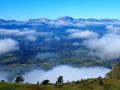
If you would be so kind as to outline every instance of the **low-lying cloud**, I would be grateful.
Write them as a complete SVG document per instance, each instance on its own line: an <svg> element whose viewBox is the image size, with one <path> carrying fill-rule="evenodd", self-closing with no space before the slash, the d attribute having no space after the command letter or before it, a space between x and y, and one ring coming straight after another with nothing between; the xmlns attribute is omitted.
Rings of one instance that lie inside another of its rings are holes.
<svg viewBox="0 0 120 90"><path fill-rule="evenodd" d="M48 52L46 53L38 53L35 58L38 60L43 60L50 59L51 60L56 58L60 56L59 55L55 53Z"/></svg>
<svg viewBox="0 0 120 90"><path fill-rule="evenodd" d="M69 29L65 31L68 33L74 33L81 32L81 30L77 29Z"/></svg>
<svg viewBox="0 0 120 90"><path fill-rule="evenodd" d="M21 30L17 29L13 30L5 29L0 29L0 36L6 36L4 37L11 36L20 37L21 39L21 37L26 40L31 41L36 41L38 37L41 37L39 36L44 37L50 36L48 35L51 33L46 32L42 32L34 30L28 29Z"/></svg>
<svg viewBox="0 0 120 90"><path fill-rule="evenodd" d="M26 36L25 40L26 39L28 41L36 41L37 39L37 37L32 35L30 36Z"/></svg>
<svg viewBox="0 0 120 90"><path fill-rule="evenodd" d="M42 82L44 80L49 79L50 81L50 82L54 83L56 82L58 77L62 75L64 78L64 82L76 80L75 81L82 79L80 78L84 79L91 78L98 78L96 77L100 76L104 77L106 73L110 71L110 69L101 67L88 67L78 68L74 68L70 66L62 65L64 66L59 66L55 67L51 70L47 71L36 69L38 70L34 70L24 74L23 76L25 80L26 81L32 83L36 83L38 81Z"/></svg>
<svg viewBox="0 0 120 90"><path fill-rule="evenodd" d="M89 53L102 59L107 60L116 59L120 58L120 28L119 26L109 25L104 28L108 30L108 31L102 35L101 35L98 33L91 30L85 30L73 29L69 29L65 31L68 33L68 38L71 39L83 39L82 44L83 46L87 47L90 51ZM79 40L77 43L75 42L71 45L75 46L79 46L79 42L80 44Z"/></svg>
<svg viewBox="0 0 120 90"><path fill-rule="evenodd" d="M71 44L74 46L79 46L81 44L79 42L75 42Z"/></svg>
<svg viewBox="0 0 120 90"><path fill-rule="evenodd" d="M51 83L55 83L56 82L58 77L62 75L64 79L64 82L71 81L72 83L73 79L75 81L83 79L92 78L96 78L100 76L103 77L105 77L106 73L107 73L111 70L110 69L102 67L85 67L77 68L66 65L61 65L63 66L59 66L55 67L52 69L48 71L47 71L40 69L34 69L24 72L25 73L20 75L24 78L24 83L27 82L36 84L39 80L40 84L43 80L49 79ZM15 78L18 73L15 72L3 71L1 69L0 74L0 81L2 80L9 81L10 77L12 80L13 83L15 80ZM14 77L12 76L11 78L11 73L12 74L16 75Z"/></svg>
<svg viewBox="0 0 120 90"><path fill-rule="evenodd" d="M8 81L9 72L0 71L0 81L3 80Z"/></svg>
<svg viewBox="0 0 120 90"><path fill-rule="evenodd" d="M38 32L35 30L27 29L21 30L17 29L13 30L5 29L0 29L0 35L3 35L7 36L8 35L21 36L34 35L34 36L38 35L45 36L49 34L46 32Z"/></svg>
<svg viewBox="0 0 120 90"><path fill-rule="evenodd" d="M0 54L8 53L9 52L14 51L19 49L19 43L13 39L9 38L5 38L7 39L0 39Z"/></svg>
<svg viewBox="0 0 120 90"><path fill-rule="evenodd" d="M70 33L71 34L67 37L70 39L85 39L94 37L98 37L99 35L95 32L87 30L84 31L83 29L83 31L79 30L68 30L66 31Z"/></svg>
<svg viewBox="0 0 120 90"><path fill-rule="evenodd" d="M120 27L118 26L111 25L107 25L106 28L108 30L120 30Z"/></svg>
<svg viewBox="0 0 120 90"><path fill-rule="evenodd" d="M91 53L101 58L102 59L106 59L107 60L112 59L116 59L120 58L120 34L119 33L107 32L107 33L100 37L101 38L97 37L88 39L84 41L83 40L83 45L84 45L93 52Z"/></svg>

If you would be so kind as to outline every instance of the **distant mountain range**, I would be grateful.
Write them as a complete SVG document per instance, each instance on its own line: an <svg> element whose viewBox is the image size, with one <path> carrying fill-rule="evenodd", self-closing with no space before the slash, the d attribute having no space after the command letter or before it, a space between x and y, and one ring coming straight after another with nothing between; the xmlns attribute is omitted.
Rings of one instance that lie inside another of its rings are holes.
<svg viewBox="0 0 120 90"><path fill-rule="evenodd" d="M7 24L5 23L10 24L34 24L32 23L37 24L50 24L63 25L72 24L87 23L96 23L94 22L105 23L116 22L120 22L120 20L118 19L106 19L108 18L104 19L100 19L90 18L86 19L82 18L77 19L67 16L63 16L65 17L61 17L54 20L45 18L36 19L32 19L20 21L14 20L8 20L0 19L0 24Z"/></svg>

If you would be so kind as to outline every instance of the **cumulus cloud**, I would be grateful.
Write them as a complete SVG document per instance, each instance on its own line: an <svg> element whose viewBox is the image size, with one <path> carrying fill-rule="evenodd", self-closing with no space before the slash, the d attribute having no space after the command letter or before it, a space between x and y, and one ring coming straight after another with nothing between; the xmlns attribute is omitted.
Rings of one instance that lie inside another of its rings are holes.
<svg viewBox="0 0 120 90"><path fill-rule="evenodd" d="M74 33L81 32L81 30L77 29L69 29L65 31L68 33Z"/></svg>
<svg viewBox="0 0 120 90"><path fill-rule="evenodd" d="M35 30L28 29L22 30L17 29L13 30L7 29L0 29L0 35L9 35L20 36L33 35L42 35L40 36L48 35L48 33L46 32L38 32Z"/></svg>
<svg viewBox="0 0 120 90"><path fill-rule="evenodd" d="M98 56L99 57L103 59L116 59L120 58L120 34L114 33L106 33L106 34L100 37L101 38L95 37L97 38L88 39L83 42L83 46L84 45L89 49L91 50L93 54Z"/></svg>
<svg viewBox="0 0 120 90"><path fill-rule="evenodd" d="M20 32L15 34L17 36L22 36L31 35L35 35L36 37L37 33L38 32L31 30L26 30L22 31L18 31Z"/></svg>
<svg viewBox="0 0 120 90"><path fill-rule="evenodd" d="M51 34L48 32L42 32L34 30L29 29L21 30L17 29L13 30L5 29L0 29L0 35L3 36L13 36L20 37L24 38L29 41L36 41L38 37L43 36L41 37L46 37Z"/></svg>
<svg viewBox="0 0 120 90"><path fill-rule="evenodd" d="M9 35L15 35L21 31L17 29L16 30L12 30L4 29L0 29L0 35L6 35L4 36Z"/></svg>
<svg viewBox="0 0 120 90"><path fill-rule="evenodd" d="M26 38L25 39L29 41L36 41L37 39L37 37L30 35L32 36L26 36Z"/></svg>
<svg viewBox="0 0 120 90"><path fill-rule="evenodd" d="M112 25L108 25L107 27L106 25L106 29L109 30L120 30L120 27Z"/></svg>
<svg viewBox="0 0 120 90"><path fill-rule="evenodd" d="M91 37L98 37L99 35L96 32L90 31L89 30L85 30L85 31L78 31L78 30L75 31L75 30L70 30L69 32L71 33L68 37L69 39L87 39L87 38L91 38ZM68 31L67 31L68 32Z"/></svg>
<svg viewBox="0 0 120 90"><path fill-rule="evenodd" d="M0 39L0 54L8 53L9 52L14 51L19 49L19 48L18 44L19 46L18 42L10 38L6 38L8 39Z"/></svg>
<svg viewBox="0 0 120 90"><path fill-rule="evenodd" d="M83 31L83 30L74 29L70 29L65 32L68 32L69 34L69 39L84 39L82 43L82 45L83 45L89 49L91 54L99 57L102 59L111 60L120 58L120 32L119 30L120 28L116 26L110 25L111 26L107 26L106 29L112 30L110 31L109 31L102 35L99 35L98 33L88 30ZM73 43L73 46L78 46L79 44L80 43L75 43L77 42Z"/></svg>

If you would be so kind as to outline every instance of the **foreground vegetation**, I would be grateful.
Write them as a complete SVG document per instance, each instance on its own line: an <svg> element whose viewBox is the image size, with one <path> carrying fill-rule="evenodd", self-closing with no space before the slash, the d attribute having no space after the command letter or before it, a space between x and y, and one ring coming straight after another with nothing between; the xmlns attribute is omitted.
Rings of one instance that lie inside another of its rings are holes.
<svg viewBox="0 0 120 90"><path fill-rule="evenodd" d="M48 84L49 80L45 80L43 83L39 84L40 83L35 84L23 83L24 84L20 83L14 83L4 82L4 80L0 82L0 90L120 90L120 63L118 63L112 70L112 71L106 74L106 78L100 78L102 77L88 79L86 80L82 80L82 79L80 80L71 82L63 83L62 80L63 76L62 78L61 75L58 79L58 83L60 80L60 83L54 84L49 83ZM59 78L61 77L61 79Z"/></svg>
<svg viewBox="0 0 120 90"><path fill-rule="evenodd" d="M120 90L120 80L110 79L102 79L103 84L100 84L98 80L99 79L90 79L88 80L84 80L83 82L77 83L62 84L58 84L57 86L57 84L51 85L45 85L29 84L23 84L9 83L5 83L1 82L0 85L0 90Z"/></svg>

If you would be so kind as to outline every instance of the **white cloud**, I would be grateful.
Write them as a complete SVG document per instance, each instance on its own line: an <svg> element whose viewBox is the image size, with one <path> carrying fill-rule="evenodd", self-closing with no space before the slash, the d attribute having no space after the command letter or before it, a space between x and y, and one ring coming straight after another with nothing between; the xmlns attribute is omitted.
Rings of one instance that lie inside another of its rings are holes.
<svg viewBox="0 0 120 90"><path fill-rule="evenodd" d="M87 30L83 31L82 29L82 31L77 29L70 29L65 32L68 32L69 34L68 38L71 39L84 39L84 41L82 42L84 46L85 46L92 51L92 54L101 58L102 59L116 59L120 58L120 32L118 27L109 26L109 30L110 29L114 31L109 31L102 36L101 37L98 33L91 31ZM80 44L78 43L74 42L76 43L71 44L75 46L76 46ZM116 30L118 31L115 31Z"/></svg>
<svg viewBox="0 0 120 90"><path fill-rule="evenodd" d="M112 30L120 30L120 27L111 25L109 25L105 27L107 28L105 29Z"/></svg>
<svg viewBox="0 0 120 90"><path fill-rule="evenodd" d="M60 41L61 39L62 38L55 36L57 37L54 37L55 40Z"/></svg>
<svg viewBox="0 0 120 90"><path fill-rule="evenodd" d="M46 52L48 53L38 53L35 58L40 60L51 59L58 57L59 55L56 53Z"/></svg>
<svg viewBox="0 0 120 90"><path fill-rule="evenodd" d="M34 30L29 29L21 30L17 29L13 30L5 29L0 29L0 35L8 35L21 36L31 35L38 36L45 36L49 34L48 32L41 32Z"/></svg>
<svg viewBox="0 0 120 90"><path fill-rule="evenodd" d="M79 30L75 31L71 31L72 33L67 37L70 39L85 39L93 37L98 37L99 35L95 32L87 30L83 31L77 31Z"/></svg>
<svg viewBox="0 0 120 90"><path fill-rule="evenodd" d="M74 33L81 32L81 30L77 29L69 29L65 31L69 33Z"/></svg>
<svg viewBox="0 0 120 90"><path fill-rule="evenodd" d="M14 51L19 49L18 44L19 46L18 42L10 38L6 38L8 39L0 39L0 54L8 53L9 52Z"/></svg>
<svg viewBox="0 0 120 90"><path fill-rule="evenodd" d="M69 66L63 65L64 66L59 66L55 67L52 69L48 71L40 70L39 69L33 70L29 72L24 74L23 77L25 80L26 81L30 83L37 83L38 81L41 82L44 80L49 79L51 83L55 83L56 82L58 77L62 75L64 80L64 82L71 81L71 83L74 79L76 81L81 79L96 78L99 76L104 77L105 77L105 74L110 71L108 68L98 67L88 67L78 68L74 68Z"/></svg>
<svg viewBox="0 0 120 90"><path fill-rule="evenodd" d="M34 36L30 35L32 36L26 36L26 38L25 39L29 41L36 41L38 39L36 38L38 37Z"/></svg>
<svg viewBox="0 0 120 90"><path fill-rule="evenodd" d="M120 58L120 35L116 33L108 33L104 35L100 38L96 37L97 38L92 38L91 40L91 38L84 41L83 44L84 45L93 52L93 54L98 56L99 57L103 59L115 59Z"/></svg>
<svg viewBox="0 0 120 90"><path fill-rule="evenodd" d="M74 46L79 46L81 44L79 42L75 42L71 44Z"/></svg>
<svg viewBox="0 0 120 90"><path fill-rule="evenodd" d="M15 34L16 36L20 36L33 35L37 35L37 32L32 30L26 30L22 31L18 31L20 32Z"/></svg>
<svg viewBox="0 0 120 90"><path fill-rule="evenodd" d="M20 37L24 38L29 41L36 41L37 39L37 37L46 37L50 35L52 33L46 32L42 32L34 30L27 29L23 30L16 29L14 30L4 29L0 29L0 35L3 36L14 36L18 37L22 38Z"/></svg>
<svg viewBox="0 0 120 90"><path fill-rule="evenodd" d="M9 35L15 35L21 31L17 29L15 30L4 29L0 29L0 35L6 35L4 36Z"/></svg>
<svg viewBox="0 0 120 90"><path fill-rule="evenodd" d="M8 81L9 72L4 71L0 71L0 81L3 80Z"/></svg>

